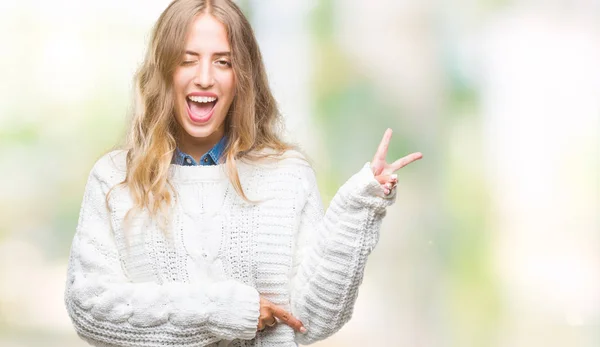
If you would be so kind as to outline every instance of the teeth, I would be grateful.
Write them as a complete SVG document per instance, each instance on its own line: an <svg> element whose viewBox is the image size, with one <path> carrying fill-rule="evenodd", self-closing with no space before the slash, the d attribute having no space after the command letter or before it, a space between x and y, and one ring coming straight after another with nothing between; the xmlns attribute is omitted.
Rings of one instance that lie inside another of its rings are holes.
<svg viewBox="0 0 600 347"><path fill-rule="evenodd" d="M194 96L190 96L188 97L191 101L199 103L207 103L216 101L217 98L215 97L210 97Z"/></svg>

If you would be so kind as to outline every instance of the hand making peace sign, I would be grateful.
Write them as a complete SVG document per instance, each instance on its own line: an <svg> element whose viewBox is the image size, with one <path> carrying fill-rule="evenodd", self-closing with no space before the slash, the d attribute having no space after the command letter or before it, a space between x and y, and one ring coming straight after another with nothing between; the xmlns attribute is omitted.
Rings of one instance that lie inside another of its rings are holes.
<svg viewBox="0 0 600 347"><path fill-rule="evenodd" d="M388 128L385 132L383 138L373 159L371 162L371 168L376 179L384 189L386 195L389 195L395 187L397 183L397 176L394 172L407 165L417 160L422 158L422 153L416 152L399 159L390 164L386 163L386 156L392 134L392 130Z"/></svg>

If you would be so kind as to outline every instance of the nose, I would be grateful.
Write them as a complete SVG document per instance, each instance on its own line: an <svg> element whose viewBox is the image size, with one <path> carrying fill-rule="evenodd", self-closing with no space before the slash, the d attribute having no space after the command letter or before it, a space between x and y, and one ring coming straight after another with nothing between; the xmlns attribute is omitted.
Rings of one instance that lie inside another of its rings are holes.
<svg viewBox="0 0 600 347"><path fill-rule="evenodd" d="M212 64L208 61L202 61L198 66L196 73L194 77L194 83L198 86L203 89L207 89L213 86L215 82L213 73L212 68Z"/></svg>

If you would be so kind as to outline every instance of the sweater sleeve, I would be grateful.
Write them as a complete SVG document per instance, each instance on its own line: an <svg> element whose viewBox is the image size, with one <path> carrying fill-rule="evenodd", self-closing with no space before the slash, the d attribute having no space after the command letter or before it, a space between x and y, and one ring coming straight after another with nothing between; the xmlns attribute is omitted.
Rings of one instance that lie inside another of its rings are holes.
<svg viewBox="0 0 600 347"><path fill-rule="evenodd" d="M354 305L363 276L367 257L375 246L378 240L381 222L387 207L395 201L395 190L388 196L384 195L383 189L375 179L370 168L369 162L360 171L349 179L338 191L324 214L316 179L311 169L308 175L308 197L301 214L301 218L294 256L294 264L292 274L291 304L293 314L302 321L307 329L306 334L296 333L296 343L308 344L327 338L339 330L351 317Z"/></svg>
<svg viewBox="0 0 600 347"><path fill-rule="evenodd" d="M109 185L99 172L97 163L90 175L86 186L77 228L72 244L68 267L65 300L66 308L78 335L91 344L98 346L140 346L148 347L172 345L183 346L204 346L220 340L251 339L255 337L259 314L259 294L253 287L231 280L206 284L172 282L161 284L152 282L134 283L129 280L121 266L110 220L110 212L105 201Z"/></svg>

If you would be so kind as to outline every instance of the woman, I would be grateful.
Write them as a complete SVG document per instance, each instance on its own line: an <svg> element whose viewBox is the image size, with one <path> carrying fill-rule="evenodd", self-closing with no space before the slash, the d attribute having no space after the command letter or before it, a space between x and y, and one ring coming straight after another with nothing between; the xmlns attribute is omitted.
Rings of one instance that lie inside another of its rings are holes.
<svg viewBox="0 0 600 347"><path fill-rule="evenodd" d="M381 220L395 196L395 171L422 156L416 152L389 165L384 161L392 130L387 130L374 158L342 186L324 215L314 173L301 154L279 139L275 129L280 117L268 85L259 49L249 24L235 3L225 0L176 0L163 13L155 26L147 56L137 76L136 109L126 149L110 152L95 163L88 180L70 256L65 299L67 310L80 337L96 346L294 346L324 339L341 328L349 320L363 274L366 258L377 242Z"/></svg>

